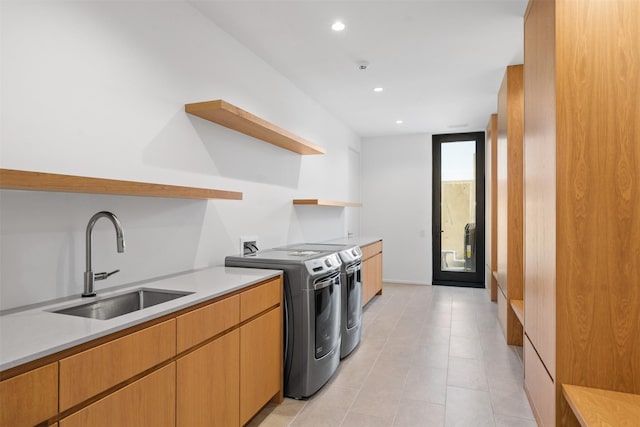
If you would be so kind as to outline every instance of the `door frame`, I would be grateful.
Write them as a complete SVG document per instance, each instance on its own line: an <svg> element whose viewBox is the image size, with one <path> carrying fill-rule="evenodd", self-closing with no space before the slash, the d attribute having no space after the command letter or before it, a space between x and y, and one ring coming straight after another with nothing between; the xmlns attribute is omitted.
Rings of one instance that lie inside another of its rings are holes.
<svg viewBox="0 0 640 427"><path fill-rule="evenodd" d="M432 229L433 237L432 244L433 266L433 277L432 284L437 285L443 285L485 288L485 273L484 269L485 257L485 175L484 167L485 145L485 131L475 132L432 135L432 168L433 172L432 181L433 185L432 208ZM476 272L456 271L441 271L441 265L441 170L441 143L465 141L476 140L476 268Z"/></svg>

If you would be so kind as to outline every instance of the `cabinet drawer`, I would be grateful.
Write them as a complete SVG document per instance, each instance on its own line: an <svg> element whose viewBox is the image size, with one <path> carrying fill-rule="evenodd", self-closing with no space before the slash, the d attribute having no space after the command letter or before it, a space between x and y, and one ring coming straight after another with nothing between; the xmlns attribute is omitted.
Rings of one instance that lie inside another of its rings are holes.
<svg viewBox="0 0 640 427"><path fill-rule="evenodd" d="M240 296L240 320L243 321L271 307L280 303L282 299L282 279L280 277L241 293Z"/></svg>
<svg viewBox="0 0 640 427"><path fill-rule="evenodd" d="M58 367L56 362L0 382L0 426L9 426L16 427L36 425L56 415L58 407Z"/></svg>
<svg viewBox="0 0 640 427"><path fill-rule="evenodd" d="M175 425L175 362L174 362L103 398L83 409L61 420L60 427L76 427L139 426L170 427Z"/></svg>
<svg viewBox="0 0 640 427"><path fill-rule="evenodd" d="M382 252L382 241L378 241L371 244L364 246L361 247L362 253L362 259L364 260L368 259L377 254Z"/></svg>
<svg viewBox="0 0 640 427"><path fill-rule="evenodd" d="M199 309L177 317L177 352L179 353L188 349L236 325L240 322L240 296L236 295L224 299Z"/></svg>
<svg viewBox="0 0 640 427"><path fill-rule="evenodd" d="M98 346L59 361L60 379L60 410L63 411L140 373L176 355L175 346L176 341L175 318Z"/></svg>

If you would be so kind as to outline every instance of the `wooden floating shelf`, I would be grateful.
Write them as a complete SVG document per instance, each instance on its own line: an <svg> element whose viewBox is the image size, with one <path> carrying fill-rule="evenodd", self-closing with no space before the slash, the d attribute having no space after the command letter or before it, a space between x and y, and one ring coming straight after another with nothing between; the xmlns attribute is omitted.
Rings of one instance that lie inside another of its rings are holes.
<svg viewBox="0 0 640 427"><path fill-rule="evenodd" d="M640 395L562 384L564 396L582 427L595 426L637 426L640 419Z"/></svg>
<svg viewBox="0 0 640 427"><path fill-rule="evenodd" d="M320 206L341 207L360 207L363 205L360 203L345 202L315 199L294 199L293 202L294 205L311 205Z"/></svg>
<svg viewBox="0 0 640 427"><path fill-rule="evenodd" d="M213 122L231 129L294 152L303 155L326 154L324 149L294 134L229 103L223 100L216 100L212 101L185 104L185 112Z"/></svg>
<svg viewBox="0 0 640 427"><path fill-rule="evenodd" d="M517 300L513 299L515 300L511 300L511 306L516 316L522 325L524 326L524 301L522 300Z"/></svg>
<svg viewBox="0 0 640 427"><path fill-rule="evenodd" d="M6 169L0 169L0 189L65 192L138 196L193 199L219 199L242 200L243 194L239 192L149 183L117 180L26 171Z"/></svg>

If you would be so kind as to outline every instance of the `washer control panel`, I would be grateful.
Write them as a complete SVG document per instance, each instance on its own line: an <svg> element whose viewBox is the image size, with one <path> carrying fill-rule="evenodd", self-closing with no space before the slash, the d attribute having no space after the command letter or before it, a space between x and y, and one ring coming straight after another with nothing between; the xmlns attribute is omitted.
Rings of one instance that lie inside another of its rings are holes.
<svg viewBox="0 0 640 427"><path fill-rule="evenodd" d="M336 270L340 268L342 264L340 257L335 253L326 256L313 259L305 261L305 265L310 275L315 275L322 274Z"/></svg>
<svg viewBox="0 0 640 427"><path fill-rule="evenodd" d="M362 258L362 252L359 246L353 246L353 247L340 251L339 255L341 259L344 263L349 263L353 262Z"/></svg>

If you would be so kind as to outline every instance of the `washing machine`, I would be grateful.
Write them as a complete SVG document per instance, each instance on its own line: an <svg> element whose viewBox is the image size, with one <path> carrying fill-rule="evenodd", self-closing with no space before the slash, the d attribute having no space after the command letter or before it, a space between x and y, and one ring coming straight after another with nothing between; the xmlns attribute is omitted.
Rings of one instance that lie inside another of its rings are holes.
<svg viewBox="0 0 640 427"><path fill-rule="evenodd" d="M284 249L303 251L318 251L328 253L337 253L342 262L341 281L342 287L341 298L342 302L341 313L341 342L340 357L345 358L357 347L360 342L362 330L362 275L361 271L362 255L360 247L356 245L327 244L323 243L302 243L288 246Z"/></svg>
<svg viewBox="0 0 640 427"><path fill-rule="evenodd" d="M225 258L225 265L231 267L261 268L282 270L284 279L284 395L296 399L307 398L319 390L332 376L339 365L341 337L340 332L341 304L341 259L337 254L318 251L306 251L282 249L269 249L245 256L229 256Z"/></svg>

